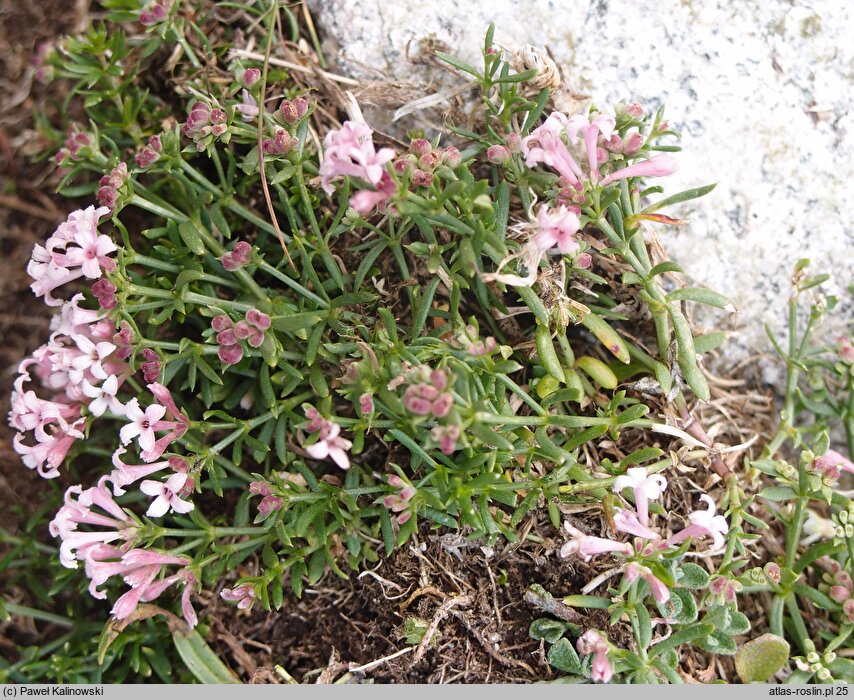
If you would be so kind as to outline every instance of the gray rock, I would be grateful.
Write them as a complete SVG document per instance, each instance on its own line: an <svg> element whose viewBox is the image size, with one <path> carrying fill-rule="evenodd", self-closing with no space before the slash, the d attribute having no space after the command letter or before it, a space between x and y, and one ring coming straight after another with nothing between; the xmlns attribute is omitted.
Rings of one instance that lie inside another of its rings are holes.
<svg viewBox="0 0 854 700"><path fill-rule="evenodd" d="M572 2L495 0L478 6L447 0L308 0L338 69L353 75L375 77L377 68L397 80L446 86L446 75L410 60L423 38L439 41L464 60L478 65L485 27L494 20L501 46L527 43L549 47L573 87L591 96L598 105L610 105L627 98L651 107L666 103L670 123L683 134L680 170L666 182L669 193L716 181L716 191L677 212L690 221L680 228L659 228L659 236L670 255L698 282L730 295L740 312L725 322L737 331L725 354L730 361L770 349L762 327L765 322L783 334L791 268L800 257L812 258L811 273L828 272L835 276L827 291L838 292L854 280L854 198L849 187L854 177L854 116L851 111L854 58L854 6L831 0L795 4L787 0L759 0L750 3L727 0L692 0L639 3L632 0L576 0ZM842 332L853 311L849 296L846 305L826 333ZM699 319L708 325L722 319Z"/></svg>

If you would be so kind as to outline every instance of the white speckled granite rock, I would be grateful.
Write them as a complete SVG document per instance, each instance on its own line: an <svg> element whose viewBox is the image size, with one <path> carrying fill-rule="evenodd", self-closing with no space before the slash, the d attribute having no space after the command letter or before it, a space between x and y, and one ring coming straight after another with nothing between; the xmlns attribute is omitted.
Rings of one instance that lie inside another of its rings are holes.
<svg viewBox="0 0 854 700"><path fill-rule="evenodd" d="M778 331L783 329L790 268L799 257L812 258L811 272L832 272L836 291L854 281L854 117L851 112L854 75L854 5L832 0L793 3L788 0L692 0L639 3L632 0L576 0L572 2L495 0L478 6L444 0L309 0L328 47L337 55L338 69L365 76L364 66L376 66L398 80L441 80L427 68L407 62L407 47L432 34L466 61L477 62L485 26L493 20L501 34L517 42L549 47L571 84L604 106L629 98L651 106L666 103L670 122L683 133L680 171L667 182L668 192L717 181L716 191L681 211L690 225L658 231L668 251L698 281L730 295L740 311L734 322L738 331L726 354L731 360L769 347L761 325L767 320ZM837 318L832 333L844 328L844 318Z"/></svg>

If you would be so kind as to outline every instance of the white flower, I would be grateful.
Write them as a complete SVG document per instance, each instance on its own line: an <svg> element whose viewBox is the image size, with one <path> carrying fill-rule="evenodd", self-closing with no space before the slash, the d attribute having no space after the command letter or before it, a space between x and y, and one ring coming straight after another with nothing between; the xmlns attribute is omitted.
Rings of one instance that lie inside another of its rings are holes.
<svg viewBox="0 0 854 700"><path fill-rule="evenodd" d="M700 496L700 500L704 501L708 506L707 511L700 510L692 512L687 516L691 524L688 529L694 528L696 531L703 530L705 534L713 538L713 546L717 549L724 545L724 536L728 531L728 525L724 516L716 514L716 505L714 501L710 496L704 494Z"/></svg>
<svg viewBox="0 0 854 700"><path fill-rule="evenodd" d="M126 445L136 436L140 447L143 451L149 451L153 449L156 440L153 426L164 417L167 408L158 404L152 404L143 412L138 403L138 399L132 398L125 407L125 415L131 422L121 428L120 437L123 444Z"/></svg>
<svg viewBox="0 0 854 700"><path fill-rule="evenodd" d="M189 475L183 472L172 474L165 482L150 480L141 481L140 490L150 496L155 496L146 513L150 517L161 517L171 510L178 513L188 513L194 509L194 504L180 498L179 493L186 483Z"/></svg>
<svg viewBox="0 0 854 700"><path fill-rule="evenodd" d="M648 514L648 501L660 498L667 486L667 481L662 475L658 474L649 475L645 467L628 468L626 474L616 478L613 489L615 493L619 493L626 488L631 488L634 492L639 521L645 527L649 525Z"/></svg>
<svg viewBox="0 0 854 700"><path fill-rule="evenodd" d="M99 417L103 415L108 408L114 415L123 415L125 410L124 405L115 397L118 389L118 378L114 375L107 378L101 386L95 386L85 379L83 380L82 391L84 395L92 399L88 407L93 416Z"/></svg>
<svg viewBox="0 0 854 700"><path fill-rule="evenodd" d="M102 365L102 361L112 354L117 348L114 344L104 341L96 343L82 335L73 335L73 339L81 353L70 362L72 368L69 372L69 377L72 383L79 384L83 379L84 373L88 370L93 377L99 380L104 380L108 376Z"/></svg>

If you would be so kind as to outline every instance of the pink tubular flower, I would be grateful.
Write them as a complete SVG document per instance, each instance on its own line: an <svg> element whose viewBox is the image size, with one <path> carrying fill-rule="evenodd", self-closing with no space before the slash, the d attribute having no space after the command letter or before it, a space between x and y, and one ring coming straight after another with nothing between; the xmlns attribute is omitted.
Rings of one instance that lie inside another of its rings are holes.
<svg viewBox="0 0 854 700"><path fill-rule="evenodd" d="M242 102L236 105L237 110L241 113L242 120L246 122L250 122L258 118L259 111L259 107L257 102L254 97L250 94L248 90L244 89L242 91Z"/></svg>
<svg viewBox="0 0 854 700"><path fill-rule="evenodd" d="M51 536L61 538L60 561L67 568L77 568L77 560L84 561L89 549L96 546L122 540L124 549L131 545L136 536L137 525L123 509L116 504L106 486L107 477L102 477L97 486L84 490L79 485L70 487L66 490L64 503L49 526ZM78 527L85 524L103 529L86 532L79 531ZM101 512L94 510L96 506Z"/></svg>
<svg viewBox="0 0 854 700"><path fill-rule="evenodd" d="M565 558L571 554L577 554L588 561L595 555L611 552L627 555L631 554L633 550L630 544L604 538L589 536L570 525L569 521L564 521L564 528L573 538L563 545L560 551L560 557Z"/></svg>
<svg viewBox="0 0 854 700"><path fill-rule="evenodd" d="M582 170L561 138L567 124L567 117L559 112L553 112L543 124L522 140L522 152L529 167L542 163L554 169L571 184L581 182Z"/></svg>
<svg viewBox="0 0 854 700"><path fill-rule="evenodd" d="M231 602L238 602L237 609L246 610L250 610L255 602L257 595L253 586L247 584L243 584L232 589L223 589L220 594L222 599Z"/></svg>
<svg viewBox="0 0 854 700"><path fill-rule="evenodd" d="M618 495L624 488L631 488L634 493L639 522L645 527L649 526L648 507L649 501L659 498L667 486L666 478L658 474L648 475L646 467L636 467L627 469L627 474L616 477L613 489Z"/></svg>
<svg viewBox="0 0 854 700"><path fill-rule="evenodd" d="M607 640L597 631L593 630L587 630L578 640L576 646L581 655L595 654L591 667L591 677L594 682L600 682L605 683L609 682L613 675L613 668L607 656L608 648Z"/></svg>
<svg viewBox="0 0 854 700"><path fill-rule="evenodd" d="M570 254L576 251L578 246L575 236L581 227L577 214L563 206L551 210L545 204L540 207L537 216L537 223L539 230L534 239L538 249L544 251L556 246L562 254Z"/></svg>
<svg viewBox="0 0 854 700"><path fill-rule="evenodd" d="M139 480L158 472L171 466L170 461L166 460L140 465L129 465L122 462L121 457L126 451L124 448L120 447L113 453L112 459L112 463L114 467L108 478L113 485L113 493L118 496L125 493L124 487L132 484Z"/></svg>
<svg viewBox="0 0 854 700"><path fill-rule="evenodd" d="M667 586L651 572L649 568L645 567L641 567L640 572L640 576L645 580L649 587L654 598L658 604L666 603L670 598L670 592Z"/></svg>
<svg viewBox="0 0 854 700"><path fill-rule="evenodd" d="M396 193L396 187L390 176L384 172L381 178L376 190L359 190L349 199L349 205L361 215L365 215L370 213L376 209L383 210L387 201Z"/></svg>
<svg viewBox="0 0 854 700"><path fill-rule="evenodd" d="M670 175L677 170L677 163L674 158L664 155L660 155L624 168L611 173L602 179L601 185L605 186L617 180L635 177L654 177Z"/></svg>
<svg viewBox="0 0 854 700"><path fill-rule="evenodd" d="M588 164L592 181L597 182L599 175L599 160L597 146L600 135L605 139L609 139L613 135L616 122L613 117L603 114L598 114L591 119L579 113L568 120L566 127L570 139L575 140L579 132L582 133L586 151L588 156Z"/></svg>
<svg viewBox="0 0 854 700"><path fill-rule="evenodd" d="M384 148L377 152L372 139L372 130L362 122L345 121L341 128L329 132L324 139L324 159L320 167L321 186L329 195L335 190L330 181L338 177L346 176L358 178L376 187L380 184L385 171L383 166L395 156L391 149Z"/></svg>
<svg viewBox="0 0 854 700"><path fill-rule="evenodd" d="M834 475L838 478L840 470L854 474L854 464L842 454L829 448L822 456L816 458L813 463L814 468L826 475Z"/></svg>
<svg viewBox="0 0 854 700"><path fill-rule="evenodd" d="M716 505L710 496L703 494L699 498L709 506L706 511L694 511L688 515L690 525L674 535L667 540L668 545L678 544L690 537L697 538L709 535L713 540L713 548L718 549L724 545L724 536L728 531L728 525L724 516L716 514Z"/></svg>
<svg viewBox="0 0 854 700"><path fill-rule="evenodd" d="M164 482L149 480L142 481L139 487L141 491L147 495L155 497L145 514L150 517L161 517L171 510L183 514L194 510L194 504L180 498L180 494L184 488L189 478L188 474L180 472L172 475Z"/></svg>
<svg viewBox="0 0 854 700"><path fill-rule="evenodd" d="M115 602L112 613L119 620L128 618L134 611L140 602L149 602L156 599L171 585L182 581L184 585L181 601L182 613L187 623L192 629L198 621L190 601L190 595L197 583L195 577L187 567L190 563L189 558L177 557L146 550L134 549L123 555L120 562L124 569L117 572L131 588ZM178 565L184 567L176 574L159 579L163 566Z"/></svg>
<svg viewBox="0 0 854 700"><path fill-rule="evenodd" d="M612 519L618 531L648 540L656 540L660 539L660 535L656 532L648 527L641 524L636 514L626 509L619 508Z"/></svg>
<svg viewBox="0 0 854 700"><path fill-rule="evenodd" d="M162 407L165 407L167 420L158 420L153 427L154 431L169 431L166 435L156 440L151 448L144 448L140 455L145 462L150 462L159 458L170 444L184 435L190 426L190 419L178 409L169 391L164 385L154 382L146 386Z"/></svg>

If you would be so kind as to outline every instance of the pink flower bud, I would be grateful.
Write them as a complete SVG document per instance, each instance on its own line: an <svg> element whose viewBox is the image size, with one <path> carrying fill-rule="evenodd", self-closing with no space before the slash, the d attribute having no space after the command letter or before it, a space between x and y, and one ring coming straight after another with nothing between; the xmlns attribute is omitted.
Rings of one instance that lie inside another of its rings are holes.
<svg viewBox="0 0 854 700"><path fill-rule="evenodd" d="M506 136L505 141L507 146L511 153L520 153L522 148L522 140L520 135L516 132L512 132Z"/></svg>
<svg viewBox="0 0 854 700"><path fill-rule="evenodd" d="M247 322L261 330L269 329L271 325L271 318L266 314L255 309L250 309L246 314L246 318Z"/></svg>
<svg viewBox="0 0 854 700"><path fill-rule="evenodd" d="M360 410L363 415L369 415L374 413L375 408L372 394L369 392L364 392L359 398Z"/></svg>
<svg viewBox="0 0 854 700"><path fill-rule="evenodd" d="M591 267L592 261L592 256L588 253L582 253L576 257L574 263L577 268L583 269L587 269Z"/></svg>
<svg viewBox="0 0 854 700"><path fill-rule="evenodd" d="M626 105L625 110L626 114L637 119L643 118L645 112L642 106L637 102L633 102Z"/></svg>
<svg viewBox="0 0 854 700"><path fill-rule="evenodd" d="M283 507L284 503L282 498L275 496L265 496L258 505L258 510L260 514L267 515L275 510L279 510Z"/></svg>
<svg viewBox="0 0 854 700"><path fill-rule="evenodd" d="M443 161L448 167L453 168L457 167L462 162L462 154L455 146L450 146L445 149L443 156Z"/></svg>
<svg viewBox="0 0 854 700"><path fill-rule="evenodd" d="M447 416L451 409L453 404L453 399L450 393L442 393L433 403L431 409L432 414L437 418L441 418Z"/></svg>
<svg viewBox="0 0 854 700"><path fill-rule="evenodd" d="M223 346L219 346L218 354L219 358L223 364L229 365L236 364L243 358L243 350L240 344L235 345Z"/></svg>
<svg viewBox="0 0 854 700"><path fill-rule="evenodd" d="M224 346L238 345L239 341L233 329L226 329L216 335L216 340L219 345Z"/></svg>
<svg viewBox="0 0 854 700"><path fill-rule="evenodd" d="M272 495L272 489L270 484L266 482L262 481L257 481L249 483L249 490L252 494L264 496L268 496Z"/></svg>
<svg viewBox="0 0 854 700"><path fill-rule="evenodd" d="M780 582L781 578L781 570L778 564L774 562L769 562L765 564L763 569L765 574L772 582L776 584Z"/></svg>
<svg viewBox="0 0 854 700"><path fill-rule="evenodd" d="M227 315L221 314L214 317L211 321L211 327L216 331L223 331L232 327L233 323L232 319Z"/></svg>
<svg viewBox="0 0 854 700"><path fill-rule="evenodd" d="M249 324L245 321L238 321L234 326L234 332L237 338L241 339L245 339L249 338L252 334L252 330Z"/></svg>
<svg viewBox="0 0 854 700"><path fill-rule="evenodd" d="M247 68L242 72L241 81L242 85L247 88L251 87L261 79L262 74L260 70L256 68Z"/></svg>
<svg viewBox="0 0 854 700"><path fill-rule="evenodd" d="M432 146L430 142L422 137L411 141L409 148L412 153L420 156L432 152Z"/></svg>
<svg viewBox="0 0 854 700"><path fill-rule="evenodd" d="M623 154L631 155L640 150L644 143L644 137L638 132L633 132L623 141Z"/></svg>
<svg viewBox="0 0 854 700"><path fill-rule="evenodd" d="M842 586L837 585L831 587L829 593L830 597L835 601L840 604L844 603L847 599L851 597L851 591L846 588Z"/></svg>
<svg viewBox="0 0 854 700"><path fill-rule="evenodd" d="M431 171L437 167L441 163L442 157L437 151L431 151L421 156L418 161L419 167L424 170Z"/></svg>
<svg viewBox="0 0 854 700"><path fill-rule="evenodd" d="M500 145L492 145L487 149L486 154L487 159L490 163L497 164L502 164L509 160L511 156L511 152L506 146Z"/></svg>
<svg viewBox="0 0 854 700"><path fill-rule="evenodd" d="M411 176L411 180L414 185L418 187L429 187L433 182L433 174L420 169L415 169Z"/></svg>

